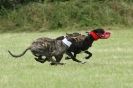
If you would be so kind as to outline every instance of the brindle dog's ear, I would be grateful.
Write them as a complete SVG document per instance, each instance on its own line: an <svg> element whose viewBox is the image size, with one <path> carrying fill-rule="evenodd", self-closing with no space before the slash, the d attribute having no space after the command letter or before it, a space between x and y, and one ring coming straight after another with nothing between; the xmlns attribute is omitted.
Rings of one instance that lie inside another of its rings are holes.
<svg viewBox="0 0 133 88"><path fill-rule="evenodd" d="M60 36L55 39L57 40L63 40L64 38L64 36Z"/></svg>

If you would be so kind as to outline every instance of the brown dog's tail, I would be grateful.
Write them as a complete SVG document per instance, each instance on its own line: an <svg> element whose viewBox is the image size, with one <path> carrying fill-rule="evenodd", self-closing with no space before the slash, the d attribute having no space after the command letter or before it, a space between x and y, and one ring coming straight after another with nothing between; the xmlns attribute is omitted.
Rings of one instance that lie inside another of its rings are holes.
<svg viewBox="0 0 133 88"><path fill-rule="evenodd" d="M20 54L19 55L15 55L11 53L12 52L8 50L9 54L13 57L17 57L15 58L23 56L30 48L29 46L27 49Z"/></svg>

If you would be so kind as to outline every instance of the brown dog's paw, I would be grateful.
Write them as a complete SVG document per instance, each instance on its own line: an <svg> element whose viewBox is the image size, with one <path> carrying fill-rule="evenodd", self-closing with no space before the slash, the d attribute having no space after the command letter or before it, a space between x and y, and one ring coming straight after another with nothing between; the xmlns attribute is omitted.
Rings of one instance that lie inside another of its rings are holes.
<svg viewBox="0 0 133 88"><path fill-rule="evenodd" d="M85 59L90 59L91 56L86 56Z"/></svg>
<svg viewBox="0 0 133 88"><path fill-rule="evenodd" d="M81 62L81 64L85 64L87 62Z"/></svg>
<svg viewBox="0 0 133 88"><path fill-rule="evenodd" d="M65 61L66 60L72 59L69 57L65 57Z"/></svg>

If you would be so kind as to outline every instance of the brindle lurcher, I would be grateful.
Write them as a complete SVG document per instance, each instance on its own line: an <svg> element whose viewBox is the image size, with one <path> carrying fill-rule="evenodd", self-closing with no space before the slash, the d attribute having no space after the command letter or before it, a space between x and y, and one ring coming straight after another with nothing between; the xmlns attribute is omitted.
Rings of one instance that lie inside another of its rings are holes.
<svg viewBox="0 0 133 88"><path fill-rule="evenodd" d="M60 63L61 59L62 59L63 55L70 46L70 45L74 43L76 39L77 38L73 37L66 36L63 40L59 40L48 38L47 37L39 38L30 45L30 47L29 47L20 54L19 55L15 55L13 54L9 51L8 51L10 55L17 58L18 57L20 57L23 56L29 49L35 57L35 60L39 62L44 63L46 61L51 61L51 65L61 64L61 65L64 63ZM52 59L53 55L54 56L56 60ZM47 58L42 58L44 56Z"/></svg>

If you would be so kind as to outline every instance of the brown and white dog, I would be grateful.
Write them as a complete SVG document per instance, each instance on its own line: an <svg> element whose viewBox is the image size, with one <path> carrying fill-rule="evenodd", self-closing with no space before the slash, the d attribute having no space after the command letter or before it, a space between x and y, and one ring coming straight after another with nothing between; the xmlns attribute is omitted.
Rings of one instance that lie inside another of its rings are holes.
<svg viewBox="0 0 133 88"><path fill-rule="evenodd" d="M76 55L80 53L81 51L85 51L83 52L89 55L88 56L84 58L89 59L92 55L92 53L87 50L92 46L93 42L98 40L101 39L108 39L109 38L111 33L106 31L104 29L100 28L97 28L99 29L95 29L89 32L87 32L87 36L85 35L83 35L79 33L67 34L67 36L71 36L72 38L72 36L77 38L78 42L77 40L75 44L74 42L69 48L68 50L67 48L66 54L69 56L65 58L67 59L65 60L70 59L71 59L76 62L81 63L86 63L81 61L77 59L76 60Z"/></svg>

